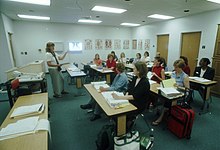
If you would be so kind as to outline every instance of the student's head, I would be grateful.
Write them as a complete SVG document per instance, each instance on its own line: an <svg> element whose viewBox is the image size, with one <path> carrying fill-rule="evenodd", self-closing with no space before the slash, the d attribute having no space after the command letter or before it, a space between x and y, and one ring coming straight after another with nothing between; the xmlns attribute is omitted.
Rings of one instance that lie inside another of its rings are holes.
<svg viewBox="0 0 220 150"><path fill-rule="evenodd" d="M113 56L114 58L115 56L115 52L113 51L111 51L111 53Z"/></svg>
<svg viewBox="0 0 220 150"><path fill-rule="evenodd" d="M182 70L185 66L185 64L183 60L179 59L180 60L176 60L173 65L174 66L174 70L177 72L181 72Z"/></svg>
<svg viewBox="0 0 220 150"><path fill-rule="evenodd" d="M154 60L154 65L157 66L161 66L161 65L163 62L161 58L162 57L155 57Z"/></svg>
<svg viewBox="0 0 220 150"><path fill-rule="evenodd" d="M149 52L147 51L144 52L144 57L148 57L149 56Z"/></svg>
<svg viewBox="0 0 220 150"><path fill-rule="evenodd" d="M124 72L125 68L124 64L119 62L119 63L116 64L116 71L121 73Z"/></svg>
<svg viewBox="0 0 220 150"><path fill-rule="evenodd" d="M202 58L199 63L200 66L203 67L207 66L211 63L209 59L207 58Z"/></svg>
<svg viewBox="0 0 220 150"><path fill-rule="evenodd" d="M108 55L107 59L111 61L115 58L114 57L112 54L108 54Z"/></svg>
<svg viewBox="0 0 220 150"><path fill-rule="evenodd" d="M98 53L96 54L95 55L95 59L100 59L100 57Z"/></svg>
<svg viewBox="0 0 220 150"><path fill-rule="evenodd" d="M139 61L141 62L136 62L134 65L134 69L133 70L135 75L139 77L140 78L148 76L147 75L148 70L147 67L146 63Z"/></svg>
<svg viewBox="0 0 220 150"><path fill-rule="evenodd" d="M137 53L136 56L137 59L141 59L141 54L139 53Z"/></svg>
<svg viewBox="0 0 220 150"><path fill-rule="evenodd" d="M123 51L120 55L120 58L125 58L125 53Z"/></svg>
<svg viewBox="0 0 220 150"><path fill-rule="evenodd" d="M165 68L167 67L166 61L165 58L161 57L160 58L161 62L161 66Z"/></svg>
<svg viewBox="0 0 220 150"><path fill-rule="evenodd" d="M53 52L54 50L55 44L52 42L48 42L46 45L46 52Z"/></svg>
<svg viewBox="0 0 220 150"><path fill-rule="evenodd" d="M180 59L184 61L186 65L188 65L188 61L187 57L183 56L180 56Z"/></svg>

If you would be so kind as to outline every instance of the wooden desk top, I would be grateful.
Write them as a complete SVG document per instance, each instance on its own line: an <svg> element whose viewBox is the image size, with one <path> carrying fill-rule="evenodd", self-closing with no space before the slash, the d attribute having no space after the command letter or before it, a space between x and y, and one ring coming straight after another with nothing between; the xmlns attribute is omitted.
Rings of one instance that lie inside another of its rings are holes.
<svg viewBox="0 0 220 150"><path fill-rule="evenodd" d="M152 84L150 86L150 91L156 94L158 94L158 89L156 88L160 87L160 84L156 83Z"/></svg>
<svg viewBox="0 0 220 150"><path fill-rule="evenodd" d="M1 141L0 142L0 149L3 150L47 150L48 148L48 132L46 131L38 131L37 133L33 134L26 135L14 138ZM8 124L16 122L18 120L22 118L20 118L10 119L10 116L14 109L21 106L35 104L39 103L43 103L45 105L45 109L43 113L39 115L40 119L48 119L48 93L43 93L39 94L35 94L24 96L19 97L16 102L12 109L10 111L3 123L2 122L1 128L6 127Z"/></svg>
<svg viewBox="0 0 220 150"><path fill-rule="evenodd" d="M190 79L189 80L190 82L199 84L205 86L211 86L217 84L217 81L201 82L196 80Z"/></svg>
<svg viewBox="0 0 220 150"><path fill-rule="evenodd" d="M136 110L137 108L131 104L122 108L116 109L111 108L108 104L104 98L101 93L100 93L90 84L85 84L84 86L96 101L99 105L105 112L108 116L112 116L120 114L126 113L130 111Z"/></svg>
<svg viewBox="0 0 220 150"><path fill-rule="evenodd" d="M91 67L92 69L97 71L103 74L113 73L114 71L111 70L107 68L99 69L96 67Z"/></svg>

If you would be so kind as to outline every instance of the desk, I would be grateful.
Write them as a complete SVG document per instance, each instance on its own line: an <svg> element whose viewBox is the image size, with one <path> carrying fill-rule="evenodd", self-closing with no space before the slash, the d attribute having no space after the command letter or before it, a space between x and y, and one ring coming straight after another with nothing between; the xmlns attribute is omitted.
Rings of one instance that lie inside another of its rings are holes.
<svg viewBox="0 0 220 150"><path fill-rule="evenodd" d="M3 150L47 150L48 148L48 132L46 131L38 131L37 133L33 134L25 135L18 137L1 141L0 142L0 149ZM1 128L6 127L8 124L16 122L19 119L10 119L10 116L14 109L21 106L25 105L29 105L33 104L42 103L45 105L45 109L43 113L39 115L40 119L48 119L48 94L46 93L42 93L40 94L36 94L24 96L19 97L16 102L12 109L10 111L3 123L2 122Z"/></svg>
<svg viewBox="0 0 220 150"><path fill-rule="evenodd" d="M202 82L191 79L190 80L190 87L194 88L193 87L192 85L197 85L203 87L204 87L204 91L205 91L204 95L202 97L203 101L203 105L201 109L203 111L205 107L206 107L208 111L209 105L208 101L210 96L210 92L211 86L215 85L216 83L217 85L217 81ZM202 113L204 112L200 112L200 114Z"/></svg>
<svg viewBox="0 0 220 150"><path fill-rule="evenodd" d="M65 65L64 67L67 71L70 77L73 78L75 77L76 79L76 86L77 88L81 88L82 86L82 77L86 76L86 74L74 65L72 65L68 64L70 65Z"/></svg>
<svg viewBox="0 0 220 150"><path fill-rule="evenodd" d="M108 84L112 83L111 82L110 74L115 72L107 68L104 68L98 69L97 66L92 65L91 67L90 65L91 69L92 69L102 74L105 74L106 78L106 83Z"/></svg>
<svg viewBox="0 0 220 150"><path fill-rule="evenodd" d="M113 116L117 116L117 134L118 136L122 135L126 133L126 113L136 110L137 108L131 104L125 107L118 109L114 109L110 107L104 98L101 93L100 93L90 84L86 84L84 85L87 90L95 100L98 104L109 117Z"/></svg>

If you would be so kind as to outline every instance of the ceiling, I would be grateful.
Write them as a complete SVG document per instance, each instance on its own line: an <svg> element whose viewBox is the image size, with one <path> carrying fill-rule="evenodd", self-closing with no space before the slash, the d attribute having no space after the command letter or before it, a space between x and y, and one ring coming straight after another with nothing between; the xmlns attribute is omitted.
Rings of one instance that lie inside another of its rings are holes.
<svg viewBox="0 0 220 150"><path fill-rule="evenodd" d="M158 14L173 16L177 18L204 12L213 10L220 9L220 4L212 3L205 0L132 0L128 1L124 0L51 0L51 6L44 6L13 2L6 0L0 0L0 11L10 18L16 20L23 20L18 18L16 14L22 14L40 16L48 16L52 19L48 22L71 23L78 23L77 20L84 18L89 18L103 21L99 25L119 26L123 22L133 23L137 23L142 25L149 24L155 22L162 21L164 20L148 18L147 16L157 13ZM112 14L108 13L91 11L91 9L96 5L100 5L109 7L113 7L127 9L127 11L121 14ZM191 10L187 13L184 12L185 8Z"/></svg>

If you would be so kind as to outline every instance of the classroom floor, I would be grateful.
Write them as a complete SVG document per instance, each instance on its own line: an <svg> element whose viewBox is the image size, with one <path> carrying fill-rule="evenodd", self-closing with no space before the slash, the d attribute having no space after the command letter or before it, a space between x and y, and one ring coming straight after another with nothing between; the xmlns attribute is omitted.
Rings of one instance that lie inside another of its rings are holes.
<svg viewBox="0 0 220 150"><path fill-rule="evenodd" d="M87 112L86 110L81 110L79 106L88 102L90 98L90 96L84 88L80 90L76 89L74 84L70 85L66 82L65 86L66 90L70 92L70 94L66 95L62 98L58 99L53 98L51 83L49 75L45 75L47 76L49 98L50 116L49 120L51 124L51 136L52 138L49 144L50 150L96 150L95 141L98 133L102 126L109 123L109 118L102 113L102 118L92 122L89 120L92 114ZM153 150L168 150L172 149L179 150L219 150L220 148L219 142L220 124L220 118L219 120L220 112L220 99L216 97L212 96L212 103L210 107L211 113L208 113L201 116L198 113L202 103L200 96L196 92L194 100L192 106L196 113L193 129L190 140L184 139L179 139L168 130L166 129L166 125L162 123L158 126L151 126L154 130L153 134L155 138L154 143ZM10 109L8 102L0 102L0 122L1 124L8 113ZM141 117L137 119L135 128L142 132L149 132L149 128ZM145 119L150 123L157 117L155 112L145 112ZM84 93L87 95L75 97L73 96L78 93ZM7 98L6 94L1 94L0 100ZM64 72L65 80L69 76Z"/></svg>

